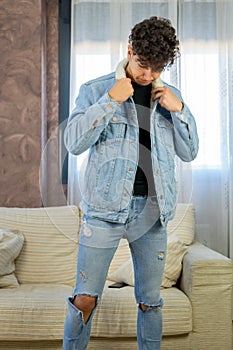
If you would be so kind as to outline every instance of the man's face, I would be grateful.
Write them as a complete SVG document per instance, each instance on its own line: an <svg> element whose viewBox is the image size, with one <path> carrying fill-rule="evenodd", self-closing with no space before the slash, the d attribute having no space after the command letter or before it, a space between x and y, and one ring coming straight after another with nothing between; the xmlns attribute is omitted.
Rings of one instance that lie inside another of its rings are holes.
<svg viewBox="0 0 233 350"><path fill-rule="evenodd" d="M132 48L129 44L128 49L128 65L126 69L126 73L128 77L138 84L144 86L148 85L153 81L159 78L161 74L161 70L160 72L154 72L150 67L146 67L142 65L137 55L133 55Z"/></svg>

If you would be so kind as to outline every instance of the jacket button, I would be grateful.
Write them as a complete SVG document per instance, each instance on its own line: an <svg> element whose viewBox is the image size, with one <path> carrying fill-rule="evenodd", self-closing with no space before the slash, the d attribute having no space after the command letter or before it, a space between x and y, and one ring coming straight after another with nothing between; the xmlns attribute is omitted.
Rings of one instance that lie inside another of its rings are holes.
<svg viewBox="0 0 233 350"><path fill-rule="evenodd" d="M132 171L134 169L130 167L129 169L128 167L128 171Z"/></svg>
<svg viewBox="0 0 233 350"><path fill-rule="evenodd" d="M160 170L158 168L156 171L156 174L160 174Z"/></svg>
<svg viewBox="0 0 233 350"><path fill-rule="evenodd" d="M163 199L163 195L160 195L160 199L162 200Z"/></svg>
<svg viewBox="0 0 233 350"><path fill-rule="evenodd" d="M117 117L113 116L115 117L112 117L112 121L116 122L117 121Z"/></svg>
<svg viewBox="0 0 233 350"><path fill-rule="evenodd" d="M112 108L112 104L110 103L108 103L107 106L108 108Z"/></svg>

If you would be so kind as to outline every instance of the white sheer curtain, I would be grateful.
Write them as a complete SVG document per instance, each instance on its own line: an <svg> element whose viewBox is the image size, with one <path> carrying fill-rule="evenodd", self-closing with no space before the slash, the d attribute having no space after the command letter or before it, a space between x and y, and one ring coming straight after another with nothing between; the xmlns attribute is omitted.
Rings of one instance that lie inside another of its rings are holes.
<svg viewBox="0 0 233 350"><path fill-rule="evenodd" d="M233 258L232 207L232 153L233 141L231 137L232 133L232 107L233 85L233 52L232 48L233 30L232 20L233 12L233 5L231 1L179 1L179 35L182 43L180 76L181 80L181 89L186 100L197 120L200 142L200 148L198 157L192 164L192 172L183 165L183 180L184 192L188 191L187 184L189 184L188 178L192 173L192 192L191 201L195 204L196 212L196 233L198 240L224 254Z"/></svg>
<svg viewBox="0 0 233 350"><path fill-rule="evenodd" d="M182 90L182 94L193 113L196 119L200 138L200 150L197 159L191 164L178 162L179 178L179 200L185 202L194 202L196 210L196 234L198 240L227 256L233 257L233 220L232 216L233 202L233 188L232 184L233 172L233 142L231 138L233 127L233 103L231 98L233 94L233 27L231 18L233 18L233 5L231 1L224 0L212 1L188 1L183 0L153 1L140 0L110 1L73 0L72 9L71 92L70 108L72 109L81 83L114 70L118 61L126 55L127 41L130 30L135 23L153 15L170 18L177 31L181 44L181 56L171 70L164 72L162 79L175 85ZM79 204L81 199L82 183L82 176L85 166L85 154L78 157L70 156L69 161L68 199L70 203Z"/></svg>

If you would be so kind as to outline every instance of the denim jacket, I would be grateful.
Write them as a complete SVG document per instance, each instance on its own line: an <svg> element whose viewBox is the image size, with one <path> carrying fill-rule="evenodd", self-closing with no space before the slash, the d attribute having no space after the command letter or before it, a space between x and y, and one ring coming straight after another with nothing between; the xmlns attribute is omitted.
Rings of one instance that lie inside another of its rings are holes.
<svg viewBox="0 0 233 350"><path fill-rule="evenodd" d="M76 105L68 120L64 135L65 144L68 151L77 156L89 148L88 162L85 173L84 184L84 190L82 194L82 209L85 214L113 222L125 223L127 219L139 157L139 129L135 105L131 96L127 101L120 103L111 100L108 93L118 79L125 75L124 66L126 61L122 61L114 72L83 84L76 100ZM186 162L192 161L196 157L198 150L198 139L195 120L187 106L183 101L180 92L174 87L162 82L163 86L168 86L183 103L183 112L170 112L160 106L157 100L152 103L150 117L151 152L153 174L158 204L160 211L161 224L166 225L168 220L174 216L176 206L177 196L175 170L175 156Z"/></svg>

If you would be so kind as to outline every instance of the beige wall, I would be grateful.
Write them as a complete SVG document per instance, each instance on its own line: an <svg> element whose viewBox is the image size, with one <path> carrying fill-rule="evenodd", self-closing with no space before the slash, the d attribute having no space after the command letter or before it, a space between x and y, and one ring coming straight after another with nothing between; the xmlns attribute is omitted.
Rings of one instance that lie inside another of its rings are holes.
<svg viewBox="0 0 233 350"><path fill-rule="evenodd" d="M42 205L39 174L41 162L42 149L58 124L58 1L44 0L0 0L0 46L1 50L0 69L0 200L0 206L38 207ZM44 162L42 182L45 189L48 182L48 172L47 166Z"/></svg>

